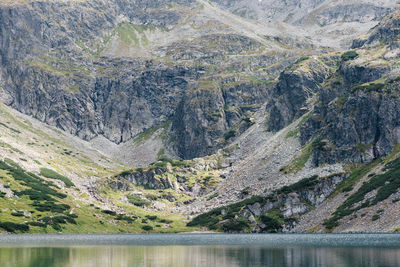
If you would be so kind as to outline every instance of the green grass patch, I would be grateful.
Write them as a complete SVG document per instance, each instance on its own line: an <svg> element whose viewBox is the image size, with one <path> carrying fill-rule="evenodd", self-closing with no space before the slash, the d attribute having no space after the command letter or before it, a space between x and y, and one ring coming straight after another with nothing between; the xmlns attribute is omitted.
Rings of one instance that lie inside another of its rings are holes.
<svg viewBox="0 0 400 267"><path fill-rule="evenodd" d="M40 175L41 175L48 178L60 180L65 183L66 186L69 187L74 186L74 185L70 179L58 173L53 170L45 168L41 168L40 171Z"/></svg>
<svg viewBox="0 0 400 267"><path fill-rule="evenodd" d="M365 92L378 92L382 90L385 86L385 84L380 82L375 83L373 82L370 83L360 84L355 85L352 90L353 93L359 90L361 90Z"/></svg>
<svg viewBox="0 0 400 267"><path fill-rule="evenodd" d="M281 171L285 173L296 173L303 169L305 165L311 156L313 152L313 150L317 143L314 141L310 143L303 147L301 154L297 157L288 165L284 167L283 167Z"/></svg>
<svg viewBox="0 0 400 267"><path fill-rule="evenodd" d="M150 202L145 200L139 195L131 194L133 195L128 195L127 198L130 203L136 206L141 207L149 206L150 204Z"/></svg>

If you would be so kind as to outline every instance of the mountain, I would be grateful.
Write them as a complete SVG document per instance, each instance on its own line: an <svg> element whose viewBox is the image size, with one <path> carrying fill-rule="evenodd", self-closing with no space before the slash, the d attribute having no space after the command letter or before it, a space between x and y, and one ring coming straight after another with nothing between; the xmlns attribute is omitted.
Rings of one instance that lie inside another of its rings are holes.
<svg viewBox="0 0 400 267"><path fill-rule="evenodd" d="M1 103L0 132L1 170L0 227L7 231L53 232L190 231L205 227L227 231L392 231L400 222L381 207L396 210L397 183L396 179L400 121L398 57L399 14L393 1L281 1L214 1L192 0L148 1L1 1L0 24L0 97Z"/></svg>

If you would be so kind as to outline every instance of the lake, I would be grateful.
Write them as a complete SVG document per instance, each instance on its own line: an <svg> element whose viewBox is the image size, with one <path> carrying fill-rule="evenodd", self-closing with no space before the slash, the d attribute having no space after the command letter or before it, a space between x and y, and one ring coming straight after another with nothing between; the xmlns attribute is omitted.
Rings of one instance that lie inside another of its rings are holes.
<svg viewBox="0 0 400 267"><path fill-rule="evenodd" d="M234 266L349 266L353 267L362 266L400 266L400 235L394 234L267 234L263 235L243 234L239 235L221 234L160 234L148 235L123 234L119 235L0 235L0 267L28 266L35 267L54 266L65 267L88 266L92 267L157 266L185 267L190 266Z"/></svg>

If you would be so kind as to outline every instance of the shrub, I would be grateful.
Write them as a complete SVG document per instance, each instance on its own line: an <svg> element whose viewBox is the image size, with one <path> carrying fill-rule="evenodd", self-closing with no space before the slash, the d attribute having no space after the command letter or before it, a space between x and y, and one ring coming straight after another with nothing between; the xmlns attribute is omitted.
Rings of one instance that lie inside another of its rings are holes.
<svg viewBox="0 0 400 267"><path fill-rule="evenodd" d="M265 225L264 231L267 232L277 232L280 230L281 226L281 225L278 220L267 214L262 214L260 218L261 220Z"/></svg>
<svg viewBox="0 0 400 267"><path fill-rule="evenodd" d="M45 229L46 225L46 224L39 222L29 222L26 224L33 226L40 227L44 227Z"/></svg>
<svg viewBox="0 0 400 267"><path fill-rule="evenodd" d="M23 212L19 211L15 212L12 212L11 215L17 217L23 217L24 216Z"/></svg>
<svg viewBox="0 0 400 267"><path fill-rule="evenodd" d="M249 193L249 187L244 187L246 188L242 189L241 194L246 195L250 194Z"/></svg>
<svg viewBox="0 0 400 267"><path fill-rule="evenodd" d="M114 219L119 220L124 220L128 223L131 223L135 221L135 219L131 217L127 216L123 214L120 214Z"/></svg>
<svg viewBox="0 0 400 267"><path fill-rule="evenodd" d="M296 64L300 63L309 59L309 57L307 56L303 56L299 58L294 64Z"/></svg>
<svg viewBox="0 0 400 267"><path fill-rule="evenodd" d="M376 214L372 216L372 221L375 221L379 219L380 217L380 215Z"/></svg>
<svg viewBox="0 0 400 267"><path fill-rule="evenodd" d="M219 193L217 192L214 193L207 198L207 202L208 201L216 197L218 197Z"/></svg>
<svg viewBox="0 0 400 267"><path fill-rule="evenodd" d="M342 192L349 192L353 190L353 186L349 186L344 188L343 187Z"/></svg>
<svg viewBox="0 0 400 267"><path fill-rule="evenodd" d="M62 213L70 209L70 206L66 204L57 204L51 201L49 201L42 203L38 202L34 202L32 205L36 208L35 209L42 212L49 211L56 213Z"/></svg>
<svg viewBox="0 0 400 267"><path fill-rule="evenodd" d="M207 227L212 230L217 229L217 225L219 221L219 217L221 214L221 210L226 210L228 216L229 215L236 213L242 209L244 207L248 205L251 205L257 202L262 202L263 198L260 196L252 196L252 197L236 203L223 207L216 208L206 213L201 214L196 217L190 222L186 225L189 226L203 226Z"/></svg>
<svg viewBox="0 0 400 267"><path fill-rule="evenodd" d="M244 230L250 226L250 223L248 219L243 218L239 218L236 220L234 219L229 221L223 225L224 230L231 232L239 232Z"/></svg>
<svg viewBox="0 0 400 267"><path fill-rule="evenodd" d="M172 220L164 219L160 219L159 221L160 223L171 224L173 221Z"/></svg>
<svg viewBox="0 0 400 267"><path fill-rule="evenodd" d="M5 162L9 165L18 169L22 169L21 168L19 165L19 164L12 160L8 158L5 158L4 161Z"/></svg>
<svg viewBox="0 0 400 267"><path fill-rule="evenodd" d="M236 135L236 131L235 130L231 130L225 134L224 137L225 140L228 140L232 138Z"/></svg>
<svg viewBox="0 0 400 267"><path fill-rule="evenodd" d="M107 214L111 216L116 216L117 215L116 212L109 210L102 210L102 213Z"/></svg>
<svg viewBox="0 0 400 267"><path fill-rule="evenodd" d="M341 57L343 61L347 61L355 59L357 56L358 58L358 54L357 52L353 50L354 51L348 51L344 53L343 53Z"/></svg>
<svg viewBox="0 0 400 267"><path fill-rule="evenodd" d="M136 206L142 207L144 206L148 206L150 203L148 201L144 200L138 195L128 195L127 198L130 203Z"/></svg>
<svg viewBox="0 0 400 267"><path fill-rule="evenodd" d="M40 171L40 175L44 176L45 177L60 180L65 183L66 186L69 187L74 186L74 185L71 181L71 180L64 176L50 169L45 168L41 168Z"/></svg>
<svg viewBox="0 0 400 267"><path fill-rule="evenodd" d="M146 231L152 231L153 229L153 227L148 225L144 225L143 227L142 225L142 229Z"/></svg>
<svg viewBox="0 0 400 267"><path fill-rule="evenodd" d="M277 190L276 192L279 194L288 194L295 191L309 189L314 187L318 182L318 177L319 176L315 175L314 176L300 180L300 181L291 185L282 187L282 188Z"/></svg>
<svg viewBox="0 0 400 267"><path fill-rule="evenodd" d="M24 232L30 231L29 230L29 225L21 224L10 222L0 222L0 227L9 232L13 233L17 231Z"/></svg>
<svg viewBox="0 0 400 267"><path fill-rule="evenodd" d="M156 220L157 218L157 216L153 215L149 215L145 216L145 217L152 221Z"/></svg>

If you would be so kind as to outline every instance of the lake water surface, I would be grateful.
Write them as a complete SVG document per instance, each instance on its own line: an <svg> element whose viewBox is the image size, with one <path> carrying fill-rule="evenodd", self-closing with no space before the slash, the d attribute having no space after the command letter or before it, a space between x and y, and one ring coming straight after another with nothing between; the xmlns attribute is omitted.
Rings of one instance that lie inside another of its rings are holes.
<svg viewBox="0 0 400 267"><path fill-rule="evenodd" d="M153 235L0 235L0 267L18 266L45 267L57 266L64 267L89 267L159 266L183 267L190 266L234 266L349 266L353 267L362 266L400 266L400 235L394 234L311 234L301 235L297 234L253 235L249 234L237 235L215 234L157 234Z"/></svg>

